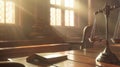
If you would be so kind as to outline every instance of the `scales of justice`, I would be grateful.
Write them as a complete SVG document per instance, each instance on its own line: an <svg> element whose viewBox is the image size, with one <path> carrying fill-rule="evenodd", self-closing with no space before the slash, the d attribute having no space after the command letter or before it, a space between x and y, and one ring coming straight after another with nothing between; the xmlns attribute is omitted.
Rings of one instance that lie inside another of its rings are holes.
<svg viewBox="0 0 120 67"><path fill-rule="evenodd" d="M106 1L104 8L100 9L99 10L95 12L95 16L96 15L100 13L103 13L105 17L105 33L106 31L105 40L106 40L105 49L101 52L100 53L96 58L96 61L99 62L108 63L113 64L120 65L120 61L114 53L113 54L110 48L109 41L109 32L108 28L109 30L108 26L110 13L111 11L120 7L120 5L115 5L113 6L109 5ZM118 24L115 24L118 26L116 26L114 34L115 35L118 30L116 28L119 28L120 26L120 17L119 20ZM93 27L91 32L91 36L95 28L95 24L94 26L95 23L94 21ZM112 40L114 40L113 38ZM116 30L117 30L117 31L116 32ZM118 35L119 35L119 34L118 33ZM92 39L91 40L92 42Z"/></svg>

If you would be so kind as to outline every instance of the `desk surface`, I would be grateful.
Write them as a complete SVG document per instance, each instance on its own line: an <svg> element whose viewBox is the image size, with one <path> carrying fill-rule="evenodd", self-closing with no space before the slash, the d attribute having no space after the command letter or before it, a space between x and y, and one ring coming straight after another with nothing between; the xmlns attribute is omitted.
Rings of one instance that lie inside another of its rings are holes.
<svg viewBox="0 0 120 67"><path fill-rule="evenodd" d="M62 54L67 54L68 58L68 60L63 61L50 66L46 66L49 67L56 67L54 66L61 67L97 67L96 64L95 59L100 52L103 51L104 47L99 47L101 48L92 48L85 50L87 51L80 50L76 50L61 52L56 52ZM27 56L25 57L16 58L12 58L11 57L12 61L21 63L25 65L27 67L43 67L43 66L31 64L27 62L26 61ZM111 48L114 54L115 53L116 54L119 59L120 59L120 51L119 53L120 48L117 47L117 50L116 47L115 46ZM111 64L102 63L102 67L120 67L120 66ZM51 54L57 54L55 53L40 53L41 56L43 56Z"/></svg>
<svg viewBox="0 0 120 67"><path fill-rule="evenodd" d="M95 48L90 48L84 51L82 50L75 50L60 52L46 53L36 53L40 55L40 56L44 56L45 57L52 54L53 55L59 55L59 54L63 55L67 55L67 57L68 59L64 61L56 63L50 66L46 66L49 67L57 67L55 66L60 67L97 67L96 64L95 59L100 52L103 51L104 47L98 47L100 48L93 47ZM10 58L12 62L16 62L21 63L25 65L25 67L44 67L41 65L36 65L26 62L26 59L28 56L24 57L14 58ZM116 46L112 46L112 52L115 53L115 54L120 60L120 51L119 53L120 49L119 45L114 45ZM102 63L102 67L120 67L120 66L111 64Z"/></svg>
<svg viewBox="0 0 120 67"><path fill-rule="evenodd" d="M58 67L81 67L79 66L84 67L95 67L95 66L94 62L93 62L90 64L86 62L85 64L84 61L82 62L78 60L81 60L84 58L79 58L79 59L77 57L73 57L74 55L70 53L74 52L74 51L66 51L65 54L68 54L68 60L63 61L52 65L50 66L46 66L49 67L53 67L57 66ZM24 64L26 67L44 67L41 65L36 65L26 62L26 60L24 60L28 57L24 57L20 58L12 58L12 61ZM42 56L43 55L43 56L46 55L47 55L47 53L44 54L42 52L42 54L38 54ZM75 51L75 53L76 52L78 51ZM49 54L50 54L52 53L48 53ZM93 61L94 61L94 59L92 60ZM77 54L76 56L78 56ZM88 58L87 60L89 60ZM60 51L60 53L61 53L61 52ZM74 59L73 60L73 58L74 58ZM77 60L76 61L76 59L77 59ZM86 59L84 59L84 60L85 60ZM90 60L90 61L91 61L91 60ZM54 66L54 65L55 65L55 66Z"/></svg>

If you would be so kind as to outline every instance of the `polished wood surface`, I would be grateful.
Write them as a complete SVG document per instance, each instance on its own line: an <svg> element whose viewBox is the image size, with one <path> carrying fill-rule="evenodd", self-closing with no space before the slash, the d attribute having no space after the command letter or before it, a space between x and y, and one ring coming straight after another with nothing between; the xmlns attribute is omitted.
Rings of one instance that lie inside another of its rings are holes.
<svg viewBox="0 0 120 67"><path fill-rule="evenodd" d="M12 47L0 48L0 62L4 57L5 59L8 58L21 57L28 56L34 53L42 53L53 52L64 51L72 49L70 48L74 46L67 44L69 43L58 43L56 44L48 44L38 45L26 46Z"/></svg>
<svg viewBox="0 0 120 67"><path fill-rule="evenodd" d="M45 57L45 56L52 55L54 55L52 56L60 54L67 55L67 57L68 59L54 64L49 66L45 66L48 67L57 67L55 66L60 67L100 67L95 65L100 65L102 67L120 67L119 65L116 65L104 63L99 63L95 61L95 59L100 52L103 51L104 47L105 46L101 46L99 47L95 48L97 47L89 48L86 50L73 50L60 52L46 53L36 53L38 54ZM26 62L26 58L29 56L24 56L26 57L14 58L9 59L13 62L18 62L23 64L27 67L45 67L41 65L36 65ZM119 53L120 49L119 45L113 45L111 48L112 52L116 54L116 55L120 60L120 51Z"/></svg>

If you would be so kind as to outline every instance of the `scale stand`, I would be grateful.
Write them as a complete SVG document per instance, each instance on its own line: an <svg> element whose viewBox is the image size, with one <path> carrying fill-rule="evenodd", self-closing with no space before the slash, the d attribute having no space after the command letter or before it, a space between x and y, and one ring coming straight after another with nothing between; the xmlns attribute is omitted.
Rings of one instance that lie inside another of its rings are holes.
<svg viewBox="0 0 120 67"><path fill-rule="evenodd" d="M96 62L101 62L113 64L120 65L120 61L119 60L115 54L111 52L108 40L108 31L109 33L108 28L108 21L109 15L111 10L118 8L120 6L111 6L106 3L104 8L99 10L95 12L95 15L99 13L104 13L105 17L106 31L106 46L104 50L96 57Z"/></svg>

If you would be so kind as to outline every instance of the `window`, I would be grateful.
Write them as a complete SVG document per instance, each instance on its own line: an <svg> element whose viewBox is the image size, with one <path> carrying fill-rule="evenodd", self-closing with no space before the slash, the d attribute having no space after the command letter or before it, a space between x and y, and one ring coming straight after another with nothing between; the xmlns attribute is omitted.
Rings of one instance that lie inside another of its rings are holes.
<svg viewBox="0 0 120 67"><path fill-rule="evenodd" d="M50 25L55 26L74 26L75 25L74 22L74 0L50 0L51 7L50 10Z"/></svg>
<svg viewBox="0 0 120 67"><path fill-rule="evenodd" d="M0 0L0 23L7 24L14 24L15 22L15 5L13 1L11 0Z"/></svg>
<svg viewBox="0 0 120 67"><path fill-rule="evenodd" d="M74 14L73 10L65 10L65 26L74 26Z"/></svg>
<svg viewBox="0 0 120 67"><path fill-rule="evenodd" d="M51 25L61 25L61 9L57 8L52 8L50 9L51 15L50 14L51 17Z"/></svg>

